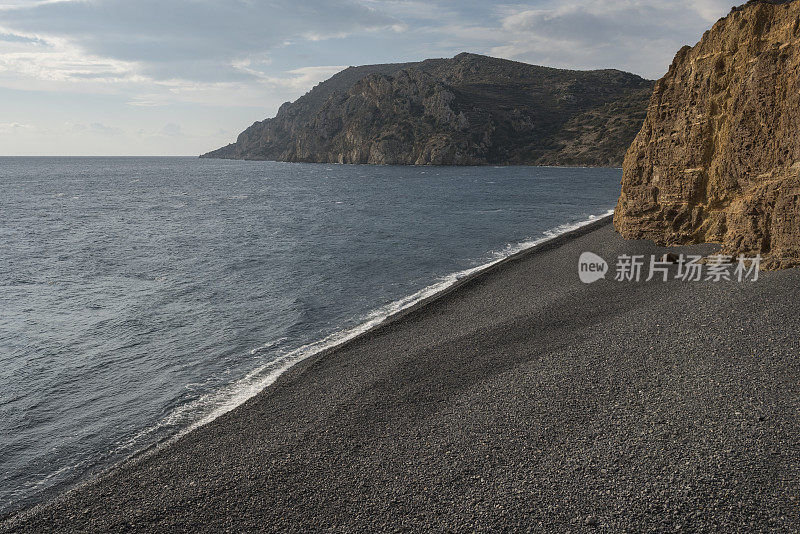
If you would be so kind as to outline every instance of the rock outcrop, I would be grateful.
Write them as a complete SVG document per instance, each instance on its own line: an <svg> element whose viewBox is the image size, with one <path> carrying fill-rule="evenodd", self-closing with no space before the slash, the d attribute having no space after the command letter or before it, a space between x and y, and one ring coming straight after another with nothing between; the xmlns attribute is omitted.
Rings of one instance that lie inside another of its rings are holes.
<svg viewBox="0 0 800 534"><path fill-rule="evenodd" d="M240 135L235 143L204 155L210 157L288 161L294 162L451 165L512 164L620 166L625 151L643 122L653 82L617 70L573 71L554 69L466 53L450 59L425 60L419 63L352 67L327 80L293 103L283 104L275 118L255 123Z"/></svg>
<svg viewBox="0 0 800 534"><path fill-rule="evenodd" d="M800 18L800 1L750 1L716 23L695 47L684 47L678 52L667 74L657 82L643 127L628 150L623 167L622 191L614 216L615 228L626 238L647 238L664 245L710 242L721 243L724 254L763 255L768 269L800 265Z"/></svg>

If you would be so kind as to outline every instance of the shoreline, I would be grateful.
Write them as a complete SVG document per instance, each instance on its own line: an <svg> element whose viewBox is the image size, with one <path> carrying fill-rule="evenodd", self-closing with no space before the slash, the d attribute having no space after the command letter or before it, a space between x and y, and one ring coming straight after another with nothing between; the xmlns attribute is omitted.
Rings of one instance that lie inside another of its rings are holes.
<svg viewBox="0 0 800 534"><path fill-rule="evenodd" d="M698 517L678 515L687 527L733 526L752 517L786 527L795 524L796 510L788 504L799 479L785 476L798 471L798 423L791 414L798 409L798 365L790 356L799 347L788 335L800 326L791 300L799 272L766 273L757 285L620 284L608 281L586 286L577 281L576 264L579 253L590 249L607 258L620 253L658 253L665 249L647 243L624 241L613 233L609 216L496 262L338 346L303 359L245 403L147 455L119 465L54 500L19 513L1 524L0 530L27 532L46 525L94 530L120 528L245 528L268 524L272 530L323 528L392 530L396 528L514 528L538 523L580 529L595 522L615 528L662 524L645 512L654 499L668 510L704 510ZM594 491L600 469L608 471L609 494ZM768 356L752 358L764 338L770 340ZM471 505L475 497L494 505L484 510ZM526 499L518 502L516 488L526 487ZM699 310L699 318L687 317L686 309ZM753 303L771 301L769 311Z"/></svg>
<svg viewBox="0 0 800 534"><path fill-rule="evenodd" d="M518 260L546 246L557 246L561 243L613 222L613 210L609 210L606 214L597 216L572 224L565 224L543 233L555 232L559 228L565 228L562 232L535 240L518 243L511 248L521 247L509 255L466 269L445 275L435 282L417 291L367 313L366 317L377 314L375 318L364 321L351 327L338 330L323 338L297 348L269 363L267 367L278 367L262 379L258 386L251 388L257 391L243 399L235 400L215 409L211 413L178 434L153 445L157 446L169 443L208 423L243 404L270 386L283 374L296 365L310 358L323 357L329 352L341 349L347 344L356 341L373 330L400 319L405 315L444 297L450 292L469 282L472 278L488 273L507 262ZM378 313L383 309L399 306L398 310L385 314ZM150 448L148 447L134 454L134 456ZM318 346L324 347L319 349L311 348ZM406 301L411 304L398 304ZM337 338L329 342L330 338Z"/></svg>
<svg viewBox="0 0 800 534"><path fill-rule="evenodd" d="M176 156L179 157L189 157L199 159L230 161L263 162L309 165L330 165L345 166L378 167L400 167L423 168L484 168L488 167L499 168L528 168L539 167L543 168L586 169L617 169L622 170L622 165L549 165L527 164L513 163L515 164L489 163L474 165L422 164L393 164L359 163L322 162L277 160L250 158L214 157L202 155L197 156Z"/></svg>
<svg viewBox="0 0 800 534"><path fill-rule="evenodd" d="M395 321L445 296L449 293L470 282L472 278L486 274L508 262L516 261L546 246L558 246L558 242L565 241L611 223L613 218L613 209L604 214L571 224L565 224L543 233L555 232L560 228L565 228L564 232L538 239L518 243L512 247L523 247L509 255L477 266L445 275L436 282L416 292L369 312L367 316L406 300L411 300L411 304L385 316L363 322L337 331L324 338L299 347L264 366L276 368L265 376L253 389L258 390L242 399L234 394L234 399L215 408L208 414L174 435L162 438L87 476L80 477L63 489L43 492L50 496L33 505L10 511L0 515L0 528L3 523L59 500L64 496L111 473L122 466L135 463L174 443L195 430L236 409L261 393L292 368L310 359L323 358L326 354L338 350L375 330ZM342 337L328 347L326 341L338 335ZM308 348L321 345L325 348L304 353ZM432 292L423 298L415 299L416 295L428 293ZM439 289L435 289L443 284L448 284Z"/></svg>

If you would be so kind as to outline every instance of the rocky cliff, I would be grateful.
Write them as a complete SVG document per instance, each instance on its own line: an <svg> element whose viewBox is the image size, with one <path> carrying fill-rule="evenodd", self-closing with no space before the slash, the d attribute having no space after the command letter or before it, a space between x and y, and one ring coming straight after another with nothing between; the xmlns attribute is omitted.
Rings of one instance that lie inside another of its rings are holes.
<svg viewBox="0 0 800 534"><path fill-rule="evenodd" d="M450 59L437 59L414 63L352 67L327 80L293 103L283 104L275 118L255 123L240 135L236 142L201 157L278 160L295 162L452 165L511 164L618 166L644 118L653 82L617 70L573 71L554 69L466 53Z"/></svg>
<svg viewBox="0 0 800 534"><path fill-rule="evenodd" d="M666 74L656 85L643 127L625 156L622 189L614 220L617 230L626 238L647 238L666 245L705 242L722 243L725 254L765 255L767 267L777 268L800 265L800 84L800 1L752 1L717 22L694 47L682 47Z"/></svg>

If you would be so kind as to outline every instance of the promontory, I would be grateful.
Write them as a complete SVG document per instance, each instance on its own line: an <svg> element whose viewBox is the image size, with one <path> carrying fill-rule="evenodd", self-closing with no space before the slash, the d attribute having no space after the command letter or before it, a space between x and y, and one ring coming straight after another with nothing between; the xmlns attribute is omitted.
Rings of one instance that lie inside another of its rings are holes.
<svg viewBox="0 0 800 534"><path fill-rule="evenodd" d="M642 125L654 82L617 70L574 71L544 67L463 52L451 59L431 59L414 63L374 65L347 68L319 85L293 103L283 104L275 117L255 123L239 135L236 142L200 157L327 163L447 165L553 165L620 166L626 150Z"/></svg>

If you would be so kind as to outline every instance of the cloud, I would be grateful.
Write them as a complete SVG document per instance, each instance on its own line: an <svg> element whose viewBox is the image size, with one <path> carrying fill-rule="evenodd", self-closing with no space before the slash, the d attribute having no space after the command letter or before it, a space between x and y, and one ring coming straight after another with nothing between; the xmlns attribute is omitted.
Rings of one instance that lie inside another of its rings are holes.
<svg viewBox="0 0 800 534"><path fill-rule="evenodd" d="M329 78L348 67L339 65L340 66L323 66L305 67L291 70L287 72L287 76L278 77L274 76L264 76L263 79L265 83L274 87L280 87L294 92L306 90Z"/></svg>
<svg viewBox="0 0 800 534"><path fill-rule="evenodd" d="M44 41L36 37L32 36L21 35L12 33L8 33L0 32L0 40L9 43L19 43L34 44L47 45Z"/></svg>
<svg viewBox="0 0 800 534"><path fill-rule="evenodd" d="M160 94L151 93L147 94L137 95L127 102L127 105L131 106L144 108L151 107L158 107L167 105L168 101Z"/></svg>
<svg viewBox="0 0 800 534"><path fill-rule="evenodd" d="M412 0L362 0L364 4L372 8L389 14L406 22L411 21L426 21L440 23L444 20L453 20L459 17L458 5L451 2L441 3L443 2Z"/></svg>
<svg viewBox="0 0 800 534"><path fill-rule="evenodd" d="M324 40L348 40L351 53L326 55L355 65L352 55L363 57L371 42L391 43L384 53L411 50L420 57L448 55L467 50L537 63L570 68L616 67L654 77L662 74L678 47L695 41L714 19L725 14L735 2L720 0L568 0L564 3L551 0L503 5L465 0L460 2L408 0L149 0L35 1L16 0L0 10L0 86L26 88L35 79L40 89L105 91L105 85L145 87L126 101L132 107L160 106L177 99L198 102L220 97L226 90L252 104L257 93L276 92L276 97L295 97L334 72L339 66L308 66L292 69L284 62L281 69L273 60L278 55L283 62L295 48L295 57L308 64L326 65L307 51L324 55ZM398 60L391 56L374 58L375 62Z"/></svg>
<svg viewBox="0 0 800 534"><path fill-rule="evenodd" d="M182 133L180 125L173 123L167 123L160 131L161 134L166 136L175 137L180 136Z"/></svg>
<svg viewBox="0 0 800 534"><path fill-rule="evenodd" d="M138 65L139 72L157 80L180 79L203 81L235 80L249 77L249 73L235 68L234 63L272 50L288 40L299 38L325 39L346 36L354 32L369 31L396 26L399 21L353 0L346 0L334 3L308 0L136 0L96 0L76 2L72 1L36 3L3 11L2 25L18 35L34 34L46 40L61 40L83 51L86 55L109 58L115 61Z"/></svg>
<svg viewBox="0 0 800 534"><path fill-rule="evenodd" d="M89 81L114 82L127 81L132 82L141 81L146 78L136 74L135 64L97 55L87 54L75 46L64 40L55 38L48 41L46 46L40 46L45 42L37 38L37 42L25 43L18 41L0 41L0 80L6 87L29 88L31 79L46 82L59 82L74 81L79 83Z"/></svg>
<svg viewBox="0 0 800 534"><path fill-rule="evenodd" d="M491 48L491 53L504 57L569 68L603 68L614 67L658 78L665 71L676 51L683 45L696 43L704 31L718 18L725 15L737 2L718 0L643 1L639 0L599 0L540 3L537 7L525 6L504 7L499 10L501 28L507 42Z"/></svg>
<svg viewBox="0 0 800 534"><path fill-rule="evenodd" d="M117 127L107 125L101 122L93 122L88 124L78 123L68 123L67 126L71 127L71 131L78 133L90 133L105 136L115 136L124 134L124 130Z"/></svg>
<svg viewBox="0 0 800 534"><path fill-rule="evenodd" d="M14 122L0 122L0 134L17 134L24 131L30 131L36 129L31 125L22 123Z"/></svg>

